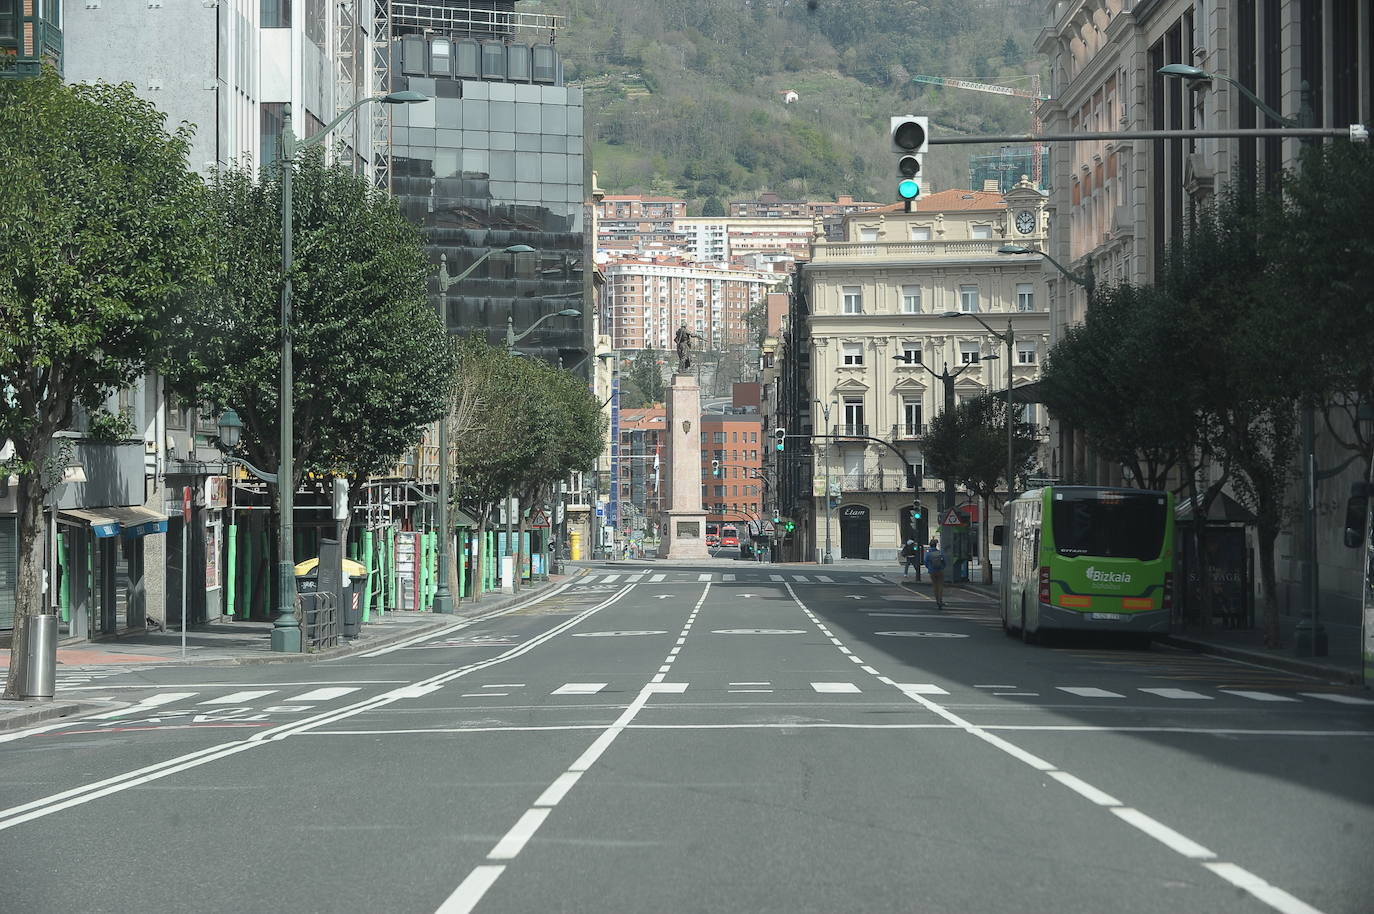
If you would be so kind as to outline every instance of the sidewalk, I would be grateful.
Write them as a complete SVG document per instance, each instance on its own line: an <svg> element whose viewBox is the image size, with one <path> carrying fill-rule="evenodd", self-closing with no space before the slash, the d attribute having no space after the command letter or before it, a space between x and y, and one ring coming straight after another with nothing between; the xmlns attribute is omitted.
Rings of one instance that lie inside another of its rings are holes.
<svg viewBox="0 0 1374 914"><path fill-rule="evenodd" d="M565 584L583 572L577 569L568 574L551 576L549 581L525 586L518 595L490 594L478 603L463 601L452 616L421 612L387 612L382 619L364 625L359 637L320 652L292 654L274 653L270 648L271 622L219 621L187 629L185 657L181 654L181 630L139 633L124 638L59 645L57 652L57 679L88 667L143 668L168 665L236 665L314 661L363 652L443 628L468 618L505 608ZM59 685L52 700L0 701L0 732L50 720L107 708L107 704L64 698ZM9 648L0 651L0 677L8 671Z"/></svg>
<svg viewBox="0 0 1374 914"><path fill-rule="evenodd" d="M1262 610L1257 608L1255 629L1226 629L1219 626L1208 631L1193 629L1175 631L1157 638L1162 644L1278 669L1324 680L1362 685L1362 665L1359 651L1360 632L1357 626L1324 623L1328 639L1328 655L1323 657L1296 656L1293 630L1299 619L1284 615L1280 621L1282 647L1266 648L1263 643ZM996 598L1000 593L998 569L994 566L994 584L981 584L981 573L975 564L970 583L955 585Z"/></svg>

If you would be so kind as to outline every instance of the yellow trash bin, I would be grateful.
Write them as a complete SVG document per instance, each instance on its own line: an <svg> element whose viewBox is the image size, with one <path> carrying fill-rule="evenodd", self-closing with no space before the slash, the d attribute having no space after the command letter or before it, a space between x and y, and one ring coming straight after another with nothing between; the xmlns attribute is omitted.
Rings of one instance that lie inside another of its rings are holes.
<svg viewBox="0 0 1374 914"><path fill-rule="evenodd" d="M582 541L583 535L581 531L575 530L570 532L570 557L572 561L580 561L582 557Z"/></svg>

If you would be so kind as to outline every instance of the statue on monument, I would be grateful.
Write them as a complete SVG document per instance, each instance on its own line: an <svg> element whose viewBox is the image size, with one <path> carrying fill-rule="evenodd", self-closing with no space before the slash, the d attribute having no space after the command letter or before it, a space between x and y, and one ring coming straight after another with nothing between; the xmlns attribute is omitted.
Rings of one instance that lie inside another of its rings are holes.
<svg viewBox="0 0 1374 914"><path fill-rule="evenodd" d="M678 372L683 373L687 372L692 364L690 356L692 339L699 337L687 329L685 324L679 327L674 336L674 342L678 360Z"/></svg>

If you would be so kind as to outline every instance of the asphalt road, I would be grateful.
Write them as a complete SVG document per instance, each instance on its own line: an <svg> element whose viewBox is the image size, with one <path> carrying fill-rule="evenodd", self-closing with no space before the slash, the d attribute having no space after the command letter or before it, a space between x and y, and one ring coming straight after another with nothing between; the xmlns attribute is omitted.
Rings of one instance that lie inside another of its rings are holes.
<svg viewBox="0 0 1374 914"><path fill-rule="evenodd" d="M534 603L460 623L425 640L331 661L243 667L168 668L93 676L82 693L119 702L95 715L0 735L0 911L9 912L708 912L1008 912L1260 912L1365 914L1374 909L1374 785L1374 698L1368 692L1196 655L1082 639L1030 647L1005 637L987 600L959 591L936 613L925 586L901 588L898 577L740 562L733 566L606 565Z"/></svg>

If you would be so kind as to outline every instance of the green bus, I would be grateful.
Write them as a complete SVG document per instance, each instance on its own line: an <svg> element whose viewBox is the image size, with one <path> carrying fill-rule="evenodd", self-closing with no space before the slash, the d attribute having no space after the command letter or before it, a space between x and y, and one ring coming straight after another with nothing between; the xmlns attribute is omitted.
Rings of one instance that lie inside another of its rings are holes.
<svg viewBox="0 0 1374 914"><path fill-rule="evenodd" d="M1168 631L1174 598L1174 503L1168 492L1112 487L1050 486L1027 491L1010 503L1006 525L994 529L994 542L1002 547L1002 621L1004 630L1029 642L1047 630L1086 630L1131 633L1144 638Z"/></svg>

